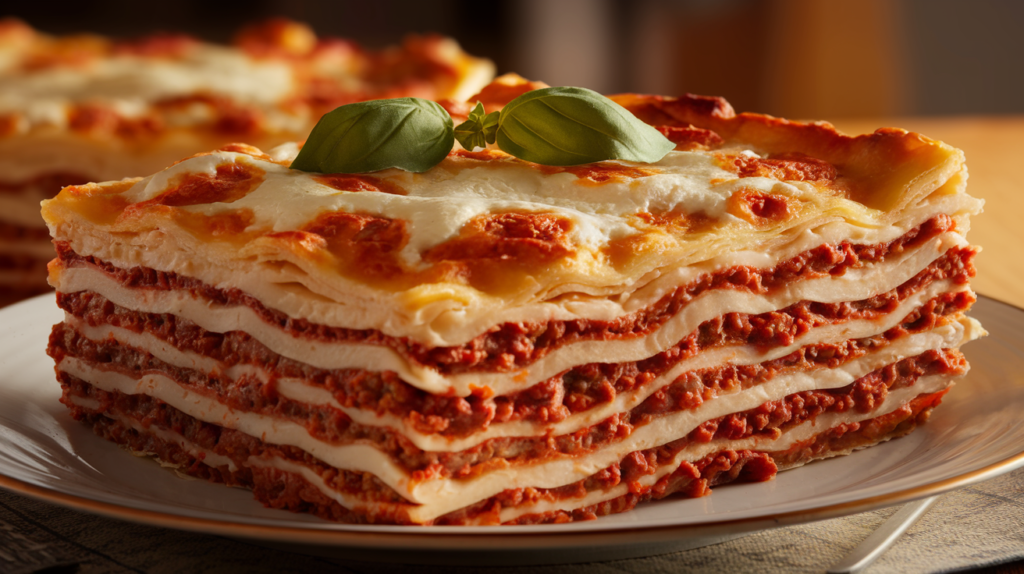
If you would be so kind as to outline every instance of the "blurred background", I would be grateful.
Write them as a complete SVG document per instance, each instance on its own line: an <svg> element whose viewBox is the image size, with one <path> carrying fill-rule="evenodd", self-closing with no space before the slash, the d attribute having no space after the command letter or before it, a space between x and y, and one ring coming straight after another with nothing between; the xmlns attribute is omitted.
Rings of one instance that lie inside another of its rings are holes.
<svg viewBox="0 0 1024 574"><path fill-rule="evenodd" d="M492 0L394 0L342 1L284 0L139 2L135 0L78 0L73 3L5 3L0 13L18 17L43 31L60 34L89 31L120 37L133 37L157 31L183 31L207 40L228 41L234 30L247 21L280 15L310 23L318 34L349 37L373 48L397 42L407 33L432 31L456 37L468 52L495 60L500 72L510 71L554 85L580 85L606 92L638 91L673 95L688 92L725 96L738 111L756 111L793 118L838 119L875 116L1024 113L1024 32L1024 3L1016 0Z"/></svg>

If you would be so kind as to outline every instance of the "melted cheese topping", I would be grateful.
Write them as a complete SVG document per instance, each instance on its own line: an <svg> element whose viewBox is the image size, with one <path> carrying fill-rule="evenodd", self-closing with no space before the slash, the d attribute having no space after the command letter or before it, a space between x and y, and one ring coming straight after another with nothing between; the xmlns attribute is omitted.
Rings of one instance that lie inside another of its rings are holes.
<svg viewBox="0 0 1024 574"><path fill-rule="evenodd" d="M849 199L842 190L804 181L780 181L763 176L737 177L728 169L731 158L757 156L753 150L735 150L724 155L705 152L672 152L656 165L607 162L595 181L592 173L533 165L492 153L468 157L455 153L423 175L394 170L331 180L286 168L291 150L261 157L226 151L192 158L128 187L124 183L66 189L57 199L44 203L44 216L57 240L69 240L78 253L94 255L122 267L141 265L203 279L208 284L250 292L271 307L323 324L379 330L434 346L464 343L517 311L523 320L549 320L556 317L620 316L633 291L655 296L687 277L735 263L741 253L762 264L799 246L809 250L824 237L848 238L893 237L921 222L924 213L951 212L963 233L969 215L980 211L980 202L963 194L965 172L956 153L906 189L921 198L898 212L881 211ZM232 171L259 172L259 183L235 192L220 174ZM775 218L748 220L736 202L752 209L772 202ZM185 185L200 186L187 202L166 203ZM230 191L230 201L216 199Z"/></svg>

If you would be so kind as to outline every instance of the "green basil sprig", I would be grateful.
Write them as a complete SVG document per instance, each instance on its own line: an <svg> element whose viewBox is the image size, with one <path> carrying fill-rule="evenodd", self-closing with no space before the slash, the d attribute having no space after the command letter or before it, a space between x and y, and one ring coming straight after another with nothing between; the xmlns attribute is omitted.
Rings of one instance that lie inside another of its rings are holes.
<svg viewBox="0 0 1024 574"><path fill-rule="evenodd" d="M467 150L482 146L480 142L496 143L500 149L520 159L551 166L569 166L613 159L650 163L660 161L675 145L654 128L644 123L623 107L592 90L574 87L551 87L528 92L516 98L501 110L481 117L483 110L479 103L468 121L455 128L458 140Z"/></svg>
<svg viewBox="0 0 1024 574"><path fill-rule="evenodd" d="M435 102L418 98L399 98L367 101L342 106L324 115L311 132L300 152L291 165L292 169L324 173L362 173L394 168L420 173L428 170L446 157L454 145L453 121L447 111Z"/></svg>
<svg viewBox="0 0 1024 574"><path fill-rule="evenodd" d="M624 108L594 91L572 87L554 87L530 91L513 100L500 111L487 114L479 101L467 121L454 128L451 116L436 102L417 98L375 100L342 106L325 115L315 126L291 167L298 170L326 173L361 173L397 168L419 173L428 170L449 155L456 139L469 151L496 143L500 149L520 159L552 166L571 166L613 159L650 163L660 161L675 145L654 128L641 121Z"/></svg>

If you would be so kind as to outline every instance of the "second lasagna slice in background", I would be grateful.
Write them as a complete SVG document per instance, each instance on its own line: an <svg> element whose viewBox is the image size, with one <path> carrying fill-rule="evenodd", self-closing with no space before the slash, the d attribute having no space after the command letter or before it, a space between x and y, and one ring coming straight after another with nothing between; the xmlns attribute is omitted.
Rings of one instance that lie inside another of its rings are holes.
<svg viewBox="0 0 1024 574"><path fill-rule="evenodd" d="M190 155L240 141L267 148L305 137L323 114L343 104L367 99L408 96L462 100L492 80L493 63L464 53L453 39L433 35L408 37L402 45L374 51L340 38L318 38L307 25L276 19L241 29L233 46L213 45L184 35L157 34L134 40L116 40L95 35L50 36L12 19L0 19L0 305L47 290L45 265L55 255L39 211L39 201L53 197L64 186L148 175Z"/></svg>

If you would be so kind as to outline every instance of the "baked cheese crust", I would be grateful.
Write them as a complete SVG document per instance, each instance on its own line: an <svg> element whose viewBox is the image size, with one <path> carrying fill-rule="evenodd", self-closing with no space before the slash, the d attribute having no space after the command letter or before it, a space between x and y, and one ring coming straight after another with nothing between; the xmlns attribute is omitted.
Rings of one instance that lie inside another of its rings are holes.
<svg viewBox="0 0 1024 574"><path fill-rule="evenodd" d="M723 100L655 98L629 95L615 98L655 125L713 131L721 139L712 145L684 143L658 163L604 162L566 169L532 164L495 150L476 152L456 151L424 175L394 169L366 175L326 175L289 170L298 146L288 145L268 152L238 145L185 160L142 180L69 187L43 210L56 239L74 236L98 256L122 266L140 265L197 277L224 288L261 289L257 296L267 305L322 324L374 330L431 345L463 344L501 322L574 318L609 319L654 303L683 274L698 274L741 262L760 265L838 238L867 243L889 240L940 212L951 214L961 235L982 203L964 194L967 173L962 152L917 134L891 128L853 138L825 124L792 122L753 114L735 115ZM193 260L179 257L182 252L203 254Z"/></svg>

